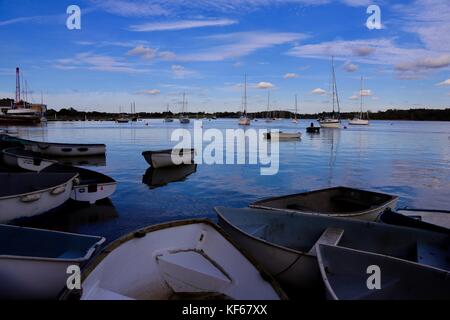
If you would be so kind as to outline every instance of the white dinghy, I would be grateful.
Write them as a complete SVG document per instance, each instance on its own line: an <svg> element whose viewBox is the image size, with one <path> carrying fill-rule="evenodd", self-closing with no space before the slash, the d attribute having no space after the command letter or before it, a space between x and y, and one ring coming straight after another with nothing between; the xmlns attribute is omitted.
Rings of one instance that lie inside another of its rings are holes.
<svg viewBox="0 0 450 320"><path fill-rule="evenodd" d="M279 141L294 140L300 140L301 138L301 133L298 132L290 133L279 131L277 132L272 132L264 133L264 138L268 140L272 140L275 139Z"/></svg>
<svg viewBox="0 0 450 320"><path fill-rule="evenodd" d="M12 148L3 150L3 160L6 165L31 171L39 172L48 167L58 162L57 161L43 158L41 154L30 151L25 150L22 148Z"/></svg>
<svg viewBox="0 0 450 320"><path fill-rule="evenodd" d="M383 255L334 246L319 245L317 249L318 262L327 293L328 298L334 300L450 300L450 272ZM367 270L369 266L378 266L381 273L379 288L369 289L367 284L369 275Z"/></svg>
<svg viewBox="0 0 450 320"><path fill-rule="evenodd" d="M253 264L251 260L241 252L235 246L217 226L206 220L189 220L152 226L126 236L112 243L88 265L83 274L81 300L151 300L196 299L277 300L284 297L283 293L272 280ZM67 291L62 298L70 299L75 292Z"/></svg>
<svg viewBox="0 0 450 320"><path fill-rule="evenodd" d="M18 227L14 226L0 225L0 299L57 299L59 295L65 288L68 276L67 270L69 266L82 266L95 252L105 240L104 238L43 230Z"/></svg>
<svg viewBox="0 0 450 320"><path fill-rule="evenodd" d="M341 186L302 193L271 198L258 201L250 205L250 207L264 209L316 215L321 215L345 218L352 218L371 221L375 221L387 208L395 209L398 200L397 196L376 192L344 187Z"/></svg>
<svg viewBox="0 0 450 320"><path fill-rule="evenodd" d="M77 184L73 188L70 197L73 200L81 202L87 202L94 205L98 201L109 197L116 191L117 182L112 178L104 174L83 168L60 165L61 164L55 164L43 170L43 172L64 173L74 173L79 175Z"/></svg>
<svg viewBox="0 0 450 320"><path fill-rule="evenodd" d="M416 229L394 226L384 224L323 216L265 210L216 208L219 218L219 224L238 244L244 250L254 257L259 264L272 275L287 289L299 292L307 292L320 287L321 279L316 257L316 249L319 244L337 245L354 249L387 255L410 261L432 266L444 270L450 270L450 235Z"/></svg>
<svg viewBox="0 0 450 320"><path fill-rule="evenodd" d="M188 165L194 163L195 151L194 149L167 149L169 150L147 151L143 152L142 154L146 161L155 169L174 166L181 165Z"/></svg>
<svg viewBox="0 0 450 320"><path fill-rule="evenodd" d="M106 152L106 146L103 144L75 144L59 143L41 142L6 136L2 136L2 139L9 141L21 143L25 148L27 150L40 153L47 156L64 157L83 156L87 156L104 155Z"/></svg>
<svg viewBox="0 0 450 320"><path fill-rule="evenodd" d="M16 219L37 216L58 207L64 203L69 199L78 174L72 173L0 173L0 223L5 223Z"/></svg>

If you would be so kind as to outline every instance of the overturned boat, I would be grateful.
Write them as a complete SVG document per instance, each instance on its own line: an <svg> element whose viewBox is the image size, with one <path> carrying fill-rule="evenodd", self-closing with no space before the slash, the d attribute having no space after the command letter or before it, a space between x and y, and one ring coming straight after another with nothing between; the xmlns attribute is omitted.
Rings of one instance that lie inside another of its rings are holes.
<svg viewBox="0 0 450 320"><path fill-rule="evenodd" d="M275 139L279 141L290 140L297 140L301 139L301 133L298 132L294 133L289 133L280 131L278 132L270 132L264 133L264 138L268 140L273 140Z"/></svg>
<svg viewBox="0 0 450 320"><path fill-rule="evenodd" d="M106 146L103 144L77 144L59 143L41 142L29 140L7 136L2 136L3 140L19 142L24 146L26 150L41 153L42 155L60 157L87 156L104 155L106 152Z"/></svg>
<svg viewBox="0 0 450 320"><path fill-rule="evenodd" d="M247 252L255 258L257 262L283 285L290 290L311 290L320 287L321 279L316 257L316 249L319 244L337 245L364 251L382 254L431 266L444 270L450 270L450 239L448 235L415 229L349 219L336 218L320 215L310 215L286 212L265 210L216 208L219 218L219 225Z"/></svg>
<svg viewBox="0 0 450 320"><path fill-rule="evenodd" d="M450 300L450 272L412 262L391 257L337 246L319 245L317 249L318 262L326 289L328 298L334 300ZM368 287L368 279L373 272L380 272L379 283L375 281ZM374 266L377 268L372 270L368 273L368 266Z"/></svg>
<svg viewBox="0 0 450 320"><path fill-rule="evenodd" d="M2 182L0 186L0 223L4 223L21 218L26 218L36 216L42 214L60 206L69 199L79 173L73 172L70 173L0 173L0 181Z"/></svg>
<svg viewBox="0 0 450 320"><path fill-rule="evenodd" d="M104 238L44 230L26 228L14 226L0 225L0 299L56 299L66 286L66 282L69 276L68 270L69 266L82 266L95 252L105 240Z"/></svg>
<svg viewBox="0 0 450 320"><path fill-rule="evenodd" d="M193 164L189 165L182 165L174 167L169 167L157 169L151 168L148 169L143 177L143 183L147 185L151 188L156 188L164 186L169 184L173 182L183 181L192 174L196 172L197 168L197 164Z"/></svg>
<svg viewBox="0 0 450 320"><path fill-rule="evenodd" d="M345 187L336 187L302 193L284 196L271 198L255 202L249 207L273 210L295 212L314 215L321 215L337 217L354 218L363 220L374 221L378 218L378 216L388 208L395 209L398 200L397 196L375 192Z"/></svg>
<svg viewBox="0 0 450 320"><path fill-rule="evenodd" d="M433 210L420 211L412 210L399 210L395 211L388 209L379 216L379 221L384 223L401 226L422 229L437 232L445 233L450 234L450 225L449 225L450 219L450 212L441 211ZM448 229L445 225L449 226Z"/></svg>
<svg viewBox="0 0 450 320"><path fill-rule="evenodd" d="M11 148L3 150L3 160L6 165L30 171L39 172L58 162L55 160L47 159L42 157L40 153L24 150L23 148Z"/></svg>
<svg viewBox="0 0 450 320"><path fill-rule="evenodd" d="M233 244L219 228L207 220L189 220L152 226L130 234L112 243L88 265L83 274L81 300L161 300L184 299L232 299L277 300L285 296L272 279L261 270ZM69 300L76 292L67 291L62 297Z"/></svg>
<svg viewBox="0 0 450 320"><path fill-rule="evenodd" d="M104 174L83 168L60 165L61 164L55 164L43 170L43 172L62 173L73 173L78 174L78 180L71 193L70 198L73 200L81 202L87 202L94 205L98 201L109 197L116 191L117 182L112 178Z"/></svg>
<svg viewBox="0 0 450 320"><path fill-rule="evenodd" d="M146 151L142 153L143 156L149 165L150 164L155 169L172 166L194 164L195 150L193 149L166 149L168 150L150 151Z"/></svg>

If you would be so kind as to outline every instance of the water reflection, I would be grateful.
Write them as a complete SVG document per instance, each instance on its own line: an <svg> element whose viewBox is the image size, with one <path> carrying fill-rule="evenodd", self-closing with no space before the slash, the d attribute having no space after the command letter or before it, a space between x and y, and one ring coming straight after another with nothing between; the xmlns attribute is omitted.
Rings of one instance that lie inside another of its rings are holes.
<svg viewBox="0 0 450 320"><path fill-rule="evenodd" d="M172 167L162 168L157 169L149 168L143 177L143 183L147 185L152 189L168 185L170 183L174 182L183 181L189 176L197 171L197 167L196 163L191 165L184 165Z"/></svg>

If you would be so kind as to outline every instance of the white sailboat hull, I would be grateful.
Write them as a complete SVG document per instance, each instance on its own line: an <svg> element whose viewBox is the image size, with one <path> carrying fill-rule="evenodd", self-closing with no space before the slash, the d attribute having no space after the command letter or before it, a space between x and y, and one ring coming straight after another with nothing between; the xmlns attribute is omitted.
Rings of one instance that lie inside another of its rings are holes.
<svg viewBox="0 0 450 320"><path fill-rule="evenodd" d="M350 119L352 120L348 120L349 125L369 125L369 120L365 119Z"/></svg>
<svg viewBox="0 0 450 320"><path fill-rule="evenodd" d="M250 119L246 117L242 117L241 119L240 117L239 124L240 125L246 126L250 125Z"/></svg>
<svg viewBox="0 0 450 320"><path fill-rule="evenodd" d="M333 119L326 119L324 120L320 120L319 122L321 127L324 128L340 128L341 125L339 120Z"/></svg>

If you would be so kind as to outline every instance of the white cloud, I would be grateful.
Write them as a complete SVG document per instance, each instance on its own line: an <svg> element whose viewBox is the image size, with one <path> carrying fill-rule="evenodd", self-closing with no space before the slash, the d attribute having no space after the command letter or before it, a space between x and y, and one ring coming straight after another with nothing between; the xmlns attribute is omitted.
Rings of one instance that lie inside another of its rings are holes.
<svg viewBox="0 0 450 320"><path fill-rule="evenodd" d="M286 79L291 79L298 78L299 76L298 74L294 73L286 73L283 78Z"/></svg>
<svg viewBox="0 0 450 320"><path fill-rule="evenodd" d="M166 60L172 60L176 59L176 54L174 52L168 51L161 51L163 52L159 52L158 55L161 59Z"/></svg>
<svg viewBox="0 0 450 320"><path fill-rule="evenodd" d="M312 94L321 95L325 95L326 93L327 92L323 89L321 88L317 88L311 91Z"/></svg>
<svg viewBox="0 0 450 320"><path fill-rule="evenodd" d="M351 72L349 73L354 72L358 70L358 66L357 65L350 62L346 62L348 63L345 63L343 67L345 71L349 72Z"/></svg>
<svg viewBox="0 0 450 320"><path fill-rule="evenodd" d="M85 69L89 70L107 72L130 73L140 73L147 72L150 71L142 68L137 68L133 65L122 60L124 59L105 55L99 55L87 52L78 54L71 58L60 59L56 61L55 67L62 70Z"/></svg>
<svg viewBox="0 0 450 320"><path fill-rule="evenodd" d="M137 56L147 60L150 60L155 58L157 54L157 50L152 48L146 47L142 45L140 45L129 51L128 51L127 55L132 56Z"/></svg>
<svg viewBox="0 0 450 320"><path fill-rule="evenodd" d="M450 86L450 79L448 79L446 80L441 82L436 85L438 86Z"/></svg>
<svg viewBox="0 0 450 320"><path fill-rule="evenodd" d="M358 100L361 98L357 95L351 95L353 96L349 97L349 100Z"/></svg>
<svg viewBox="0 0 450 320"><path fill-rule="evenodd" d="M158 89L151 89L149 90L145 90L140 92L140 93L150 95L158 95L162 92Z"/></svg>
<svg viewBox="0 0 450 320"><path fill-rule="evenodd" d="M130 31L141 32L168 31L182 30L189 29L207 27L216 27L233 25L238 23L238 21L229 19L210 19L208 20L184 20L169 22L159 22L139 24L130 26Z"/></svg>
<svg viewBox="0 0 450 320"><path fill-rule="evenodd" d="M270 89L274 88L274 85L272 83L268 82L258 82L260 83L256 84L255 88L260 89Z"/></svg>
<svg viewBox="0 0 450 320"><path fill-rule="evenodd" d="M307 38L306 34L294 33L287 33L267 32L258 31L254 32L242 32L214 35L198 39L214 43L213 46L198 52L179 56L178 59L184 61L222 61L228 59L246 56L258 50L263 49L296 41ZM216 45L218 42L223 44Z"/></svg>
<svg viewBox="0 0 450 320"><path fill-rule="evenodd" d="M179 79L183 79L195 73L194 71L188 69L183 66L179 65L172 65L171 68L174 78Z"/></svg>

